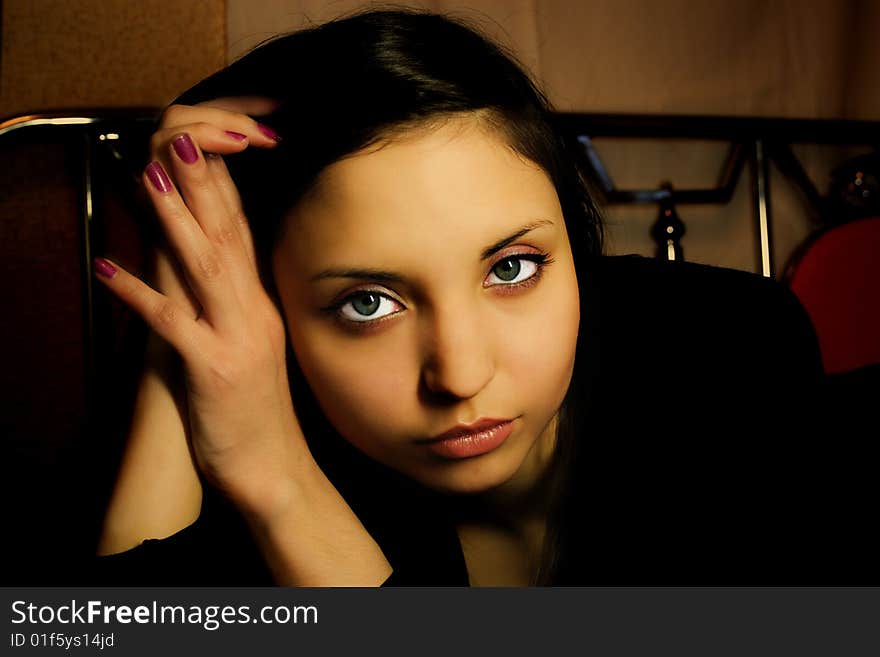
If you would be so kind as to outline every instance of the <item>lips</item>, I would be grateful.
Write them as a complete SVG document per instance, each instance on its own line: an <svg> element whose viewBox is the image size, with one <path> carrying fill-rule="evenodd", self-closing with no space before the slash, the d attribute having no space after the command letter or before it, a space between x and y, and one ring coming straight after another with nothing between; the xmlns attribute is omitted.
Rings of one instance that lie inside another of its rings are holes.
<svg viewBox="0 0 880 657"><path fill-rule="evenodd" d="M469 425L459 425L429 440L420 442L427 443L427 448L438 456L448 459L464 459L482 455L494 450L506 441L513 430L513 423L515 418L503 420L491 418L482 420Z"/></svg>
<svg viewBox="0 0 880 657"><path fill-rule="evenodd" d="M437 442L441 441L479 433L513 421L512 419L507 419L485 418L473 423L469 425L457 425L451 429L430 439L421 442Z"/></svg>

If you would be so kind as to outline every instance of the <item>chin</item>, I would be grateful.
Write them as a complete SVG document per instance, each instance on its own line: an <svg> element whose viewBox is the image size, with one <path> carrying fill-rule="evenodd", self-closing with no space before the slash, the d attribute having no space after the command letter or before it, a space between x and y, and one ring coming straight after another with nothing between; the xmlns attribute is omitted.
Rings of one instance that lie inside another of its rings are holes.
<svg viewBox="0 0 880 657"><path fill-rule="evenodd" d="M482 456L439 464L438 467L418 473L414 478L423 485L433 490L448 494L465 495L485 493L504 484L512 478L517 469L510 464L494 463L488 458L494 454L488 454Z"/></svg>

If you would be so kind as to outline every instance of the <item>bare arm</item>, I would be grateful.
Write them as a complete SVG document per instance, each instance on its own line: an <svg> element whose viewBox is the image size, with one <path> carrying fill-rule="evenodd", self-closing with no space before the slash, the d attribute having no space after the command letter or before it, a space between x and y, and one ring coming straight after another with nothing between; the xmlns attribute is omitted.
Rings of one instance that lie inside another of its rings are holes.
<svg viewBox="0 0 880 657"><path fill-rule="evenodd" d="M149 334L145 370L139 385L127 443L113 493L108 506L98 547L98 555L111 554L127 550L150 538L164 538L191 524L199 515L202 497L201 483L189 447L185 424L185 391L181 385L179 359L172 349L153 333Z"/></svg>
<svg viewBox="0 0 880 657"><path fill-rule="evenodd" d="M151 330L148 340L144 373L139 384L126 446L114 489L106 512L98 549L100 555L116 553L130 549L148 538L166 538L195 521L201 510L202 490L198 470L191 453L186 407L186 396L180 357L168 343ZM201 308L185 280L185 276L166 245L153 250L151 285L179 305L189 318L197 318ZM168 139L185 119L178 118L180 113L166 112L151 142L151 159L161 161L169 169ZM192 135L218 152L234 152L246 147L245 143L208 126L202 126ZM265 102L249 102L234 101L228 106L233 110L261 112L269 109ZM225 106L222 101L215 104L218 109ZM263 146L270 144L270 140L264 138Z"/></svg>
<svg viewBox="0 0 880 657"><path fill-rule="evenodd" d="M202 498L202 485L189 446L185 428L185 397L176 355L166 343L151 333L148 344L146 369L140 384L128 441L114 491L105 518L98 553L104 555L128 550L149 538L165 538L186 527L199 517ZM293 466L298 474L290 477L291 487L279 509L266 515L256 511L245 516L278 584L309 585L337 582L349 585L379 585L390 575L391 569L378 547L334 487L314 464L306 460ZM373 569L364 571L362 562L351 560L350 554L372 554L376 562ZM309 557L315 554L323 555L319 561Z"/></svg>
<svg viewBox="0 0 880 657"><path fill-rule="evenodd" d="M213 126L205 120L178 123L165 145L165 167L155 161L144 174L144 182L191 294L203 312L196 313L181 299L154 289L112 262L97 270L102 283L143 318L156 334L180 356L186 393L186 411L173 398L174 376L163 378L152 366L141 383L129 445L107 518L101 544L102 554L129 547L152 533L171 534L197 518L201 495L198 472L233 502L247 521L278 583L301 586L366 586L382 584L392 571L382 551L312 458L293 409L286 369L286 334L281 316L259 281L250 234L236 191L221 158L204 158L200 146L217 153L220 145L233 152L231 138L218 125L253 139L268 139L248 116L230 117L214 114L221 119ZM190 153L184 157L170 146L184 140ZM193 117L193 108L176 109L177 117Z"/></svg>
<svg viewBox="0 0 880 657"><path fill-rule="evenodd" d="M186 396L180 357L168 343L151 330L148 338L144 372L139 384L127 441L114 489L105 516L97 551L99 555L113 554L133 548L147 538L166 538L197 520L201 509L202 489L197 467L191 454L186 406ZM183 273L166 245L153 250L152 286L177 303L190 318L196 318L201 310L187 283ZM180 113L166 112L151 142L151 159L160 161L170 168L167 146L168 138L185 119L178 118ZM208 126L202 126L192 135L218 152L235 152L247 146L239 139L231 138ZM222 101L213 104L218 108L228 107L232 110L262 112L270 107L264 102L236 100L227 105ZM263 147L272 142L264 138Z"/></svg>

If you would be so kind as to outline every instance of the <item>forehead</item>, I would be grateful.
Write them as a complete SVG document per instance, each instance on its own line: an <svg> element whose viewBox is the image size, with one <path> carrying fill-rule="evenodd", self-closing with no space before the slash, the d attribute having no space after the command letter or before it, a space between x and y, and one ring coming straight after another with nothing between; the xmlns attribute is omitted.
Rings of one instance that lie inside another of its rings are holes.
<svg viewBox="0 0 880 657"><path fill-rule="evenodd" d="M296 207L288 219L287 230L298 244L309 247L300 257L311 258L319 254L332 254L344 258L354 258L373 251L381 254L391 245L405 245L413 251L422 251L441 242L447 249L452 245L485 244L531 221L561 217L557 195L551 181L541 167L517 154L500 138L474 121L453 120L434 130L421 130L334 163L324 171L313 192Z"/></svg>

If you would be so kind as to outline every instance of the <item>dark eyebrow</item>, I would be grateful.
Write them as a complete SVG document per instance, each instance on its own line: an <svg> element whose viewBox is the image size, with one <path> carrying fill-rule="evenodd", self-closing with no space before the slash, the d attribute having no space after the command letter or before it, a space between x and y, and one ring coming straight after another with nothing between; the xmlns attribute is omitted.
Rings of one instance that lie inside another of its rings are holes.
<svg viewBox="0 0 880 657"><path fill-rule="evenodd" d="M343 269L339 268L324 270L310 278L312 282L328 278L344 278L369 279L385 283L404 283L406 278L397 273L385 270L356 268ZM481 253L481 260L487 259L508 245L536 228L546 225L554 225L551 220L538 220L524 226L514 233L483 249Z"/></svg>
<svg viewBox="0 0 880 657"><path fill-rule="evenodd" d="M485 260L524 235L541 226L546 225L553 225L553 222L548 220L541 220L528 224L515 233L507 237L484 249L481 254L481 260Z"/></svg>

